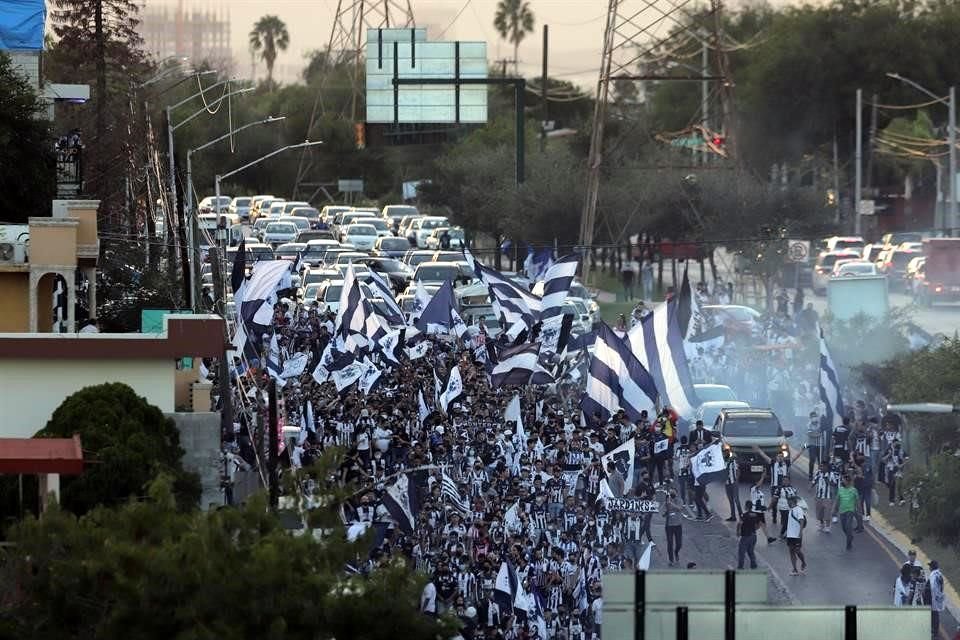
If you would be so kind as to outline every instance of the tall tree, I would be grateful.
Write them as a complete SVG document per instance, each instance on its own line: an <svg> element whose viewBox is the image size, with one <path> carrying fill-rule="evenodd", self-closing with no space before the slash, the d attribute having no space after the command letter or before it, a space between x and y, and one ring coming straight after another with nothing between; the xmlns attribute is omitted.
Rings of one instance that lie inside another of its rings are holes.
<svg viewBox="0 0 960 640"><path fill-rule="evenodd" d="M499 0L494 21L494 25L501 37L511 43L514 48L513 61L516 75L518 72L518 47L527 34L532 32L534 27L534 17L527 0Z"/></svg>
<svg viewBox="0 0 960 640"><path fill-rule="evenodd" d="M52 29L56 39L44 58L44 74L46 79L55 82L93 84L95 89L90 104L77 109L66 120L67 124L84 130L84 168L88 193L101 200L100 213L108 220L120 221L119 214L130 173L112 169L131 160L136 140L143 141L142 131L136 122L129 122L133 116L128 107L129 88L139 82L151 66L143 50L143 41L137 31L139 4L133 0L52 0ZM126 219L126 226L133 226L134 221ZM87 126L92 115L93 127ZM92 139L88 133L91 129L95 132Z"/></svg>
<svg viewBox="0 0 960 640"><path fill-rule="evenodd" d="M4 88L0 95L0 207L5 213L7 219L13 222L26 222L28 217L49 215L51 198L55 195L55 167L48 121L41 118L44 106L26 79L14 68L8 55L0 51L0 85Z"/></svg>
<svg viewBox="0 0 960 640"><path fill-rule="evenodd" d="M259 52L267 67L267 84L273 86L273 67L279 51L285 51L290 43L289 35L285 23L276 16L272 15L265 15L256 22L249 35L249 46L254 51Z"/></svg>

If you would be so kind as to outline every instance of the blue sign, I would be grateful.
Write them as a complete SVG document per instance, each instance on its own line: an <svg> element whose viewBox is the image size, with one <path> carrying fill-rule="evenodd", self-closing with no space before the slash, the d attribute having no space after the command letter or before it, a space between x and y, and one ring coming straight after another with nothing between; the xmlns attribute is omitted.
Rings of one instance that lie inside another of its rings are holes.
<svg viewBox="0 0 960 640"><path fill-rule="evenodd" d="M46 12L44 0L3 0L0 15L0 50L42 50L43 46L44 26Z"/></svg>

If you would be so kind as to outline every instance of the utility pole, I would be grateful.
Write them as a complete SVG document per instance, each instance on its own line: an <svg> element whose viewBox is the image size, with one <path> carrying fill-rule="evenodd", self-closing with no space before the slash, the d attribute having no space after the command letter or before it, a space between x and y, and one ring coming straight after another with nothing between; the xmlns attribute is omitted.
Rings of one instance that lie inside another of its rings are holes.
<svg viewBox="0 0 960 640"><path fill-rule="evenodd" d="M233 427L232 395L230 380L230 365L228 361L225 340L224 347L220 356L220 365L218 374L219 392L221 400L220 414L221 420L221 439L227 438L232 433ZM215 312L223 317L226 297L225 291L221 250L219 246L210 246L209 255L212 267L212 273L214 289L214 304Z"/></svg>
<svg viewBox="0 0 960 640"><path fill-rule="evenodd" d="M856 114L855 147L855 177L854 196L853 200L854 204L854 232L857 236L861 234L861 217L860 213L861 209L862 173L862 89L857 89L856 94Z"/></svg>
<svg viewBox="0 0 960 640"><path fill-rule="evenodd" d="M840 189L839 167L838 154L838 143L835 129L833 140L833 185L835 197L835 206L834 223L839 225L840 219L841 204Z"/></svg>
<svg viewBox="0 0 960 640"><path fill-rule="evenodd" d="M540 148L541 152L545 152L546 146L548 111L547 87L548 83L548 31L549 27L545 24L543 28L542 60L541 94L542 102L542 119Z"/></svg>
<svg viewBox="0 0 960 640"><path fill-rule="evenodd" d="M955 87L951 86L949 92L949 114L948 133L949 155L949 194L950 202L949 209L948 236L953 236L956 230L958 223L957 182L957 154L956 147L957 143L956 134L956 94Z"/></svg>
<svg viewBox="0 0 960 640"><path fill-rule="evenodd" d="M877 130L878 106L877 108L878 99L878 95L873 93L871 108L871 118L868 142L867 160L866 169L865 185L868 192L872 187L873 163L874 155L875 141Z"/></svg>
<svg viewBox="0 0 960 640"><path fill-rule="evenodd" d="M705 79L701 80L701 115L702 135L706 136L706 133L709 129L709 81ZM709 47L705 40L702 44L701 59L701 74L705 78L709 75ZM709 153L705 144L701 147L702 159L702 164L707 164L709 160Z"/></svg>

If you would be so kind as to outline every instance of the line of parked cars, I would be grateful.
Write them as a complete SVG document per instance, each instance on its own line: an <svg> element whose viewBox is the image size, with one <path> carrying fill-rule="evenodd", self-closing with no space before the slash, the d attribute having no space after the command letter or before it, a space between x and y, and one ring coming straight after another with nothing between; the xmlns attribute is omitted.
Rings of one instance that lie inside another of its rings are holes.
<svg viewBox="0 0 960 640"><path fill-rule="evenodd" d="M916 273L923 260L923 244L924 234L911 232L885 234L880 243L869 244L860 236L834 236L823 241L813 269L812 286L815 294L825 294L829 279L839 277L886 276L890 290L913 292Z"/></svg>

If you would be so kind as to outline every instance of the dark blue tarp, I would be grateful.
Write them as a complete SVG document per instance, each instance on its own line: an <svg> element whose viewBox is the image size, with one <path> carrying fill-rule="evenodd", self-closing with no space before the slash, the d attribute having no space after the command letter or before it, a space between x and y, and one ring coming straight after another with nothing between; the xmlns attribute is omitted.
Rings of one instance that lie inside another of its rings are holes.
<svg viewBox="0 0 960 640"><path fill-rule="evenodd" d="M0 50L41 50L43 46L44 26L46 10L44 0L0 0Z"/></svg>

